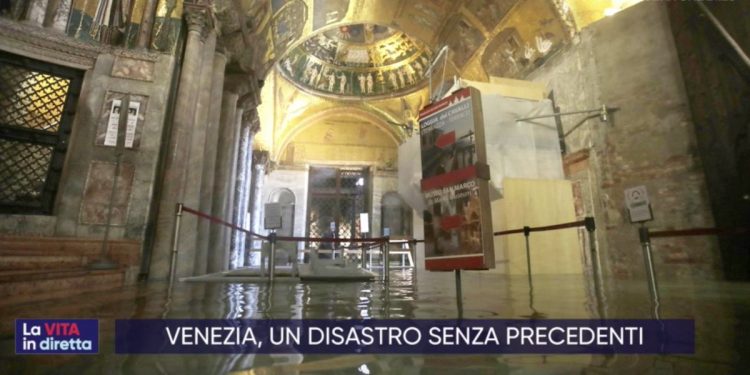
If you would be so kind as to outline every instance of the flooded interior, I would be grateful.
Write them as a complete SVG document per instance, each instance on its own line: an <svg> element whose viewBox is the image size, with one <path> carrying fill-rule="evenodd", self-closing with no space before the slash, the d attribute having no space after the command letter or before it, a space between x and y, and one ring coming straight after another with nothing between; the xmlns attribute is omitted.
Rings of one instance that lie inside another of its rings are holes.
<svg viewBox="0 0 750 375"><path fill-rule="evenodd" d="M534 275L531 291L526 277L470 272L463 273L463 305L460 313L455 297L454 273L404 269L392 271L389 285L381 281L340 283L286 281L280 278L273 283L176 283L169 296L167 283L148 283L107 292L85 294L78 297L3 307L0 313L2 317L47 318L98 318L100 322L100 354L88 356L13 356L13 320L3 318L0 372L6 374L100 374L111 373L144 374L381 374L568 374L635 373L658 374L730 374L743 372L750 357L750 302L747 298L750 285L728 282L660 283L660 313L663 318L686 318L696 320L696 355L470 355L178 355L114 355L114 320L146 318L339 319L454 319L461 315L468 319L580 319L604 317L609 318L652 318L653 310L645 280L605 280L601 299L597 299L593 284L579 276L559 275Z"/></svg>
<svg viewBox="0 0 750 375"><path fill-rule="evenodd" d="M750 0L60 0L0 0L0 374L24 374L728 374L750 373L750 59ZM205 319L314 319L339 320L518 319L531 326L547 319L690 319L695 321L695 353L680 355L404 355L252 355L116 355L115 330L117 319ZM99 353L80 355L76 348L59 348L64 355L35 355L59 349L52 343L69 322L26 332L23 319L98 319ZM272 282L259 271L266 261L279 272ZM462 270L460 290L454 273L426 270ZM310 261L296 269L293 259Z"/></svg>

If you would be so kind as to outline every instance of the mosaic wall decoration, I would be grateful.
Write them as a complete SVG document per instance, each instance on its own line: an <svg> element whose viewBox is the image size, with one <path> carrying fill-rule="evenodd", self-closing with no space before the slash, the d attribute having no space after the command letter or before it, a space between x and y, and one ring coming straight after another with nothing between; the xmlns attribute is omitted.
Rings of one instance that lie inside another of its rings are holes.
<svg viewBox="0 0 750 375"><path fill-rule="evenodd" d="M376 96L407 91L420 85L431 62L432 52L423 44L392 28L379 25L365 24L344 25L315 35L287 54L278 65L282 75L301 87L322 93L346 97Z"/></svg>
<svg viewBox="0 0 750 375"><path fill-rule="evenodd" d="M487 31L493 30L497 25L507 14L510 10L519 0L504 0L500 1L496 0L468 0L463 6L479 20Z"/></svg>
<svg viewBox="0 0 750 375"><path fill-rule="evenodd" d="M550 55L569 39L569 32L559 13L550 3L540 0L533 0L521 4L516 8L519 13L532 14L537 17L536 22L520 21L524 18L515 18L503 25L503 29L493 38L487 46L481 58L481 65L488 75L493 76L522 78L530 71L541 65Z"/></svg>
<svg viewBox="0 0 750 375"><path fill-rule="evenodd" d="M147 0L72 0L66 32L70 36L85 41L135 48ZM171 52L175 51L182 23L182 0L159 0L152 32L151 48L163 52ZM62 20L55 20L56 23L62 23Z"/></svg>
<svg viewBox="0 0 750 375"><path fill-rule="evenodd" d="M302 0L294 0L287 3L277 12L274 9L274 14L272 22L274 46L278 52L284 51L295 41L300 38L303 29L307 18L307 6Z"/></svg>
<svg viewBox="0 0 750 375"><path fill-rule="evenodd" d="M313 30L317 30L321 28L342 20L348 11L350 0L315 0L313 7Z"/></svg>
<svg viewBox="0 0 750 375"><path fill-rule="evenodd" d="M445 9L440 7L429 1L424 2L410 1L406 1L400 15L405 22L412 22L419 26L420 28L431 31L436 30L440 25L445 14Z"/></svg>
<svg viewBox="0 0 750 375"><path fill-rule="evenodd" d="M450 49L452 60L457 67L463 67L469 60L483 43L485 39L484 34L470 23L466 18L459 18L445 28L442 35L442 39L446 42Z"/></svg>

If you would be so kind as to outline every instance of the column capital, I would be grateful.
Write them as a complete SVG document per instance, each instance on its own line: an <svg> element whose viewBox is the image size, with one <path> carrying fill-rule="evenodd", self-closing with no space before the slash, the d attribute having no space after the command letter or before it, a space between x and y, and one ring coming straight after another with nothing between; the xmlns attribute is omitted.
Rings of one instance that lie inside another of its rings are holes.
<svg viewBox="0 0 750 375"><path fill-rule="evenodd" d="M228 60L230 56L229 57L229 52L224 41L220 38L217 37L217 40L215 49L215 53L223 56Z"/></svg>
<svg viewBox="0 0 750 375"><path fill-rule="evenodd" d="M252 157L253 165L262 165L266 167L269 160L269 155L268 151L262 150L253 150L252 153Z"/></svg>
<svg viewBox="0 0 750 375"><path fill-rule="evenodd" d="M248 126L251 133L257 133L260 129L260 125L258 113L256 108L249 109L245 109L242 115L242 126Z"/></svg>
<svg viewBox="0 0 750 375"><path fill-rule="evenodd" d="M260 105L260 101L257 91L252 91L248 92L240 97L238 103L238 107L239 107L245 110L251 110L256 108Z"/></svg>
<svg viewBox="0 0 750 375"><path fill-rule="evenodd" d="M200 34L204 38L213 27L213 20L211 8L207 5L189 2L184 2L184 16L189 31L194 31Z"/></svg>

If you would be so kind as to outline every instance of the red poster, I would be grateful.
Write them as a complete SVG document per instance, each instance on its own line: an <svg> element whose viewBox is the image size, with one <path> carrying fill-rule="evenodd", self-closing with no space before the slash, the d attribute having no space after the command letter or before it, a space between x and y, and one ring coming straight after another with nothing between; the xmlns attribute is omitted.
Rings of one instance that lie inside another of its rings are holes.
<svg viewBox="0 0 750 375"><path fill-rule="evenodd" d="M450 96L427 107L420 112L420 126L422 169L423 178L421 184L426 204L424 219L426 269L431 270L481 269L494 268L494 253L487 176L479 173L486 164L480 94L475 88L464 88Z"/></svg>

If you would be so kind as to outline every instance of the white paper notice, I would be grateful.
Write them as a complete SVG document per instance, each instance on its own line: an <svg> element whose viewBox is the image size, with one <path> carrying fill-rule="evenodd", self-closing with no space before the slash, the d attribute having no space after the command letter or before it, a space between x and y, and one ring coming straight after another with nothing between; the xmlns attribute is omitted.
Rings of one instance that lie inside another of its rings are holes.
<svg viewBox="0 0 750 375"><path fill-rule="evenodd" d="M111 110L110 108L108 123L104 143L105 146L116 146L117 144L118 133L120 113L122 103L121 100L115 99L112 103Z"/></svg>
<svg viewBox="0 0 750 375"><path fill-rule="evenodd" d="M137 125L140 106L140 102L133 101L129 103L129 107L128 111L126 132L125 137L125 148L133 148L134 141Z"/></svg>

